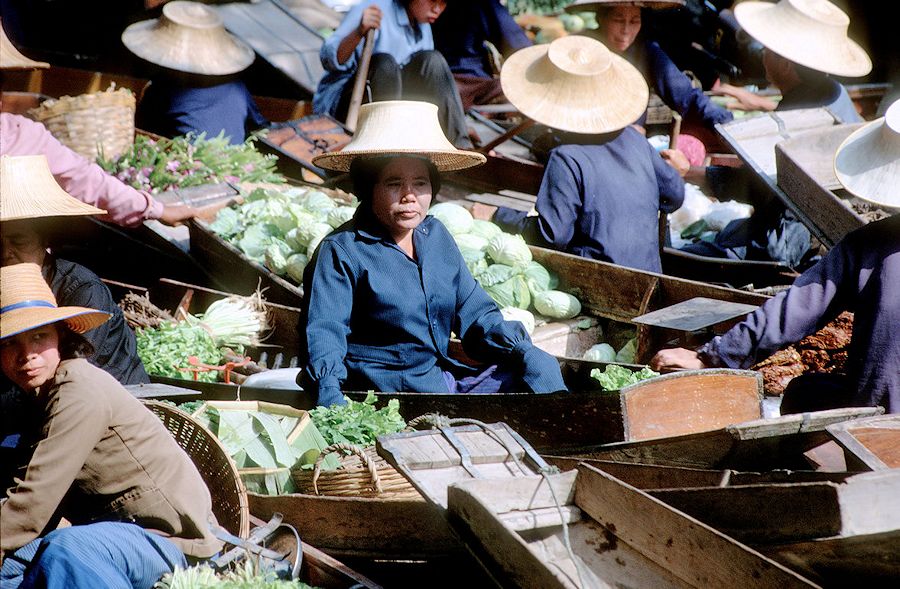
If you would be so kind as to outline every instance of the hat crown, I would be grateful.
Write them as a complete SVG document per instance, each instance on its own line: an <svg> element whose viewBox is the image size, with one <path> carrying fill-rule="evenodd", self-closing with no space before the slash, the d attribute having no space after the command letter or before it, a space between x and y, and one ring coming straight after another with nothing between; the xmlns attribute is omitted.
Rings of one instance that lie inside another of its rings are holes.
<svg viewBox="0 0 900 589"><path fill-rule="evenodd" d="M826 0L788 0L782 4L795 10L804 16L820 24L837 28L840 31L845 31L849 26L849 18L845 13L832 3Z"/></svg>
<svg viewBox="0 0 900 589"><path fill-rule="evenodd" d="M214 11L205 5L189 1L176 0L165 5L162 12L163 16L163 20L167 20L178 25L190 28L199 29L209 29L224 26L222 18Z"/></svg>
<svg viewBox="0 0 900 589"><path fill-rule="evenodd" d="M569 74L581 76L593 76L601 74L610 68L612 61L609 50L600 42L586 37L569 36L560 38L551 43L547 55L552 64L561 70Z"/></svg>
<svg viewBox="0 0 900 589"><path fill-rule="evenodd" d="M51 306L57 307L57 301L49 286L42 276L40 267L33 263L21 263L0 268L0 314L6 313L14 307L29 303L37 303L43 307Z"/></svg>

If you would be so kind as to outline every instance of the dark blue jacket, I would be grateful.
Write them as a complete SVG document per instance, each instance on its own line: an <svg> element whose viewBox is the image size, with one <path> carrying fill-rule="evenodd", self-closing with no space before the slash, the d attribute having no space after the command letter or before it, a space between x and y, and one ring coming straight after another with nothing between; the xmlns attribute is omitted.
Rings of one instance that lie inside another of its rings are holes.
<svg viewBox="0 0 900 589"><path fill-rule="evenodd" d="M629 126L614 139L602 145L563 145L552 150L542 181L536 204L537 216L526 216L526 212L500 207L494 215L494 221L506 230L522 234L528 243L552 248L585 257L654 272L661 272L658 235L658 211L672 212L680 207L684 198L684 182L675 170L665 162L641 134Z"/></svg>
<svg viewBox="0 0 900 589"><path fill-rule="evenodd" d="M889 412L900 412L900 280L900 213L889 218L869 224L849 234L818 263L797 278L791 288L768 301L739 324L700 349L701 358L707 365L748 368L778 350L819 330L844 311L854 312L854 322L846 369L856 386L855 395L847 398L847 406L881 405Z"/></svg>
<svg viewBox="0 0 900 589"><path fill-rule="evenodd" d="M472 277L451 235L441 223L429 215L414 232L415 261L398 247L363 204L354 218L324 239L304 273L304 298L301 319L301 361L305 366L305 379L317 387L319 405L342 403L341 390L408 391L426 393L449 393L442 371L450 371L458 377L476 375L480 370L459 363L447 354L451 331L459 336L468 355L477 361L521 367L523 381L533 392L553 392L566 389L556 359L534 346L520 322L505 322L495 303Z"/></svg>
<svg viewBox="0 0 900 589"><path fill-rule="evenodd" d="M223 131L233 145L242 143L250 132L268 124L258 108L244 83L239 80L203 87L189 87L161 80L152 83L146 91L138 106L136 114L136 127L167 137L185 135L191 132L196 134L205 133L207 138L213 138Z"/></svg>

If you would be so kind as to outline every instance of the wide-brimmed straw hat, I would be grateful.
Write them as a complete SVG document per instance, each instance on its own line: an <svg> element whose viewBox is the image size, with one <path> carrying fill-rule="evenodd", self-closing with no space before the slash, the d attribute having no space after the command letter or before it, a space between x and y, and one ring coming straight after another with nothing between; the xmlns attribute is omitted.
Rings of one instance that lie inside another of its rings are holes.
<svg viewBox="0 0 900 589"><path fill-rule="evenodd" d="M194 74L211 75L226 75L240 72L253 63L255 56L253 49L227 32L218 13L208 6L195 2L176 0L165 5L160 18L135 23L126 28L121 37L123 43L132 52L146 61L170 69Z"/></svg>
<svg viewBox="0 0 900 589"><path fill-rule="evenodd" d="M570 13L587 12L593 11L604 8L611 8L617 6L633 6L655 10L661 10L681 7L686 4L686 0L581 0L577 0L565 8L565 11Z"/></svg>
<svg viewBox="0 0 900 589"><path fill-rule="evenodd" d="M18 49L14 46L5 33L2 26L2 21L0 21L0 69L26 69L49 68L49 63L35 61L28 58L18 51Z"/></svg>
<svg viewBox="0 0 900 589"><path fill-rule="evenodd" d="M864 50L848 37L849 17L840 9L826 0L781 0L777 3L753 1L742 2L734 7L735 17L742 28L768 49L789 60L811 69L839 76L857 77L867 75L872 70L872 62Z"/></svg>
<svg viewBox="0 0 900 589"><path fill-rule="evenodd" d="M548 45L537 45L519 50L506 60L501 71L501 85L506 98L525 115L541 123L561 130L585 134L598 134L619 130L636 121L648 107L649 89L641 73L623 58L608 50L601 42L582 36L568 36L556 40Z"/></svg>
<svg viewBox="0 0 900 589"><path fill-rule="evenodd" d="M834 163L835 173L842 185L855 196L877 204L900 209L900 99L887 108L885 116L867 124L853 133L841 144L836 153Z"/></svg>
<svg viewBox="0 0 900 589"><path fill-rule="evenodd" d="M0 221L9 221L34 218L106 214L106 211L87 204L71 196L62 189L51 173L45 155L13 156L0 156Z"/></svg>
<svg viewBox="0 0 900 589"><path fill-rule="evenodd" d="M32 263L21 263L0 268L0 339L7 338L32 329L60 321L64 321L70 329L78 333L83 333L104 323L110 318L110 314L90 308L74 306L58 307L56 299L47 283L42 276L40 267Z"/></svg>
<svg viewBox="0 0 900 589"><path fill-rule="evenodd" d="M353 138L341 151L322 154L313 158L313 164L323 168L338 171L349 171L352 161L358 157L398 155L415 155L429 158L439 172L456 171L483 164L487 159L480 153L456 149L447 139L440 126L437 106L431 103L415 101L378 101L360 106L357 129Z"/></svg>

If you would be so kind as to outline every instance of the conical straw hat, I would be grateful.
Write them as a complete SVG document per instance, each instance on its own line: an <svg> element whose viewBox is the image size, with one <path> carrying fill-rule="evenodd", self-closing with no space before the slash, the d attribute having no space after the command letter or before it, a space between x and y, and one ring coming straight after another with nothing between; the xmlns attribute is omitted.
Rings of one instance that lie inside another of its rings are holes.
<svg viewBox="0 0 900 589"><path fill-rule="evenodd" d="M21 156L12 156L2 155L0 159L0 221L62 216L93 215L106 214L105 210L94 207L72 197L61 188L51 173L45 155Z"/></svg>
<svg viewBox="0 0 900 589"><path fill-rule="evenodd" d="M834 165L836 176L844 187L855 196L877 204L900 209L900 99L889 107L884 116L862 127L849 136L841 145L835 155Z"/></svg>
<svg viewBox="0 0 900 589"><path fill-rule="evenodd" d="M567 36L556 40L548 45L538 45L522 49L507 58L501 71L501 85L508 100L525 115L541 123L561 130L585 134L607 133L621 129L636 121L648 107L649 89L641 73L624 59L611 52L599 41L584 36Z"/></svg>
<svg viewBox="0 0 900 589"><path fill-rule="evenodd" d="M145 60L163 67L189 73L207 75L226 75L240 72L253 63L256 54L250 47L227 32L218 13L208 6L195 2L176 0L165 5L160 18L135 23L126 28L121 37L124 45L133 53Z"/></svg>
<svg viewBox="0 0 900 589"><path fill-rule="evenodd" d="M839 76L859 77L868 74L872 68L871 60L864 50L847 36L849 17L837 7L826 0L781 0L776 4L767 2L751 1L742 2L735 7L734 14L741 27L768 49L796 63L811 69Z"/></svg>
<svg viewBox="0 0 900 589"><path fill-rule="evenodd" d="M2 26L2 21L0 21L0 69L25 69L48 68L49 64L45 62L40 62L34 61L21 54L8 38Z"/></svg>
<svg viewBox="0 0 900 589"><path fill-rule="evenodd" d="M341 151L322 154L313 158L313 163L322 168L339 171L348 171L354 158L362 156L401 155L417 155L429 158L440 172L461 170L483 164L487 159L480 153L456 149L448 140L441 129L438 117L438 107L431 103L415 101L378 101L360 106L357 130L353 138Z"/></svg>
<svg viewBox="0 0 900 589"><path fill-rule="evenodd" d="M58 307L55 297L43 277L39 266L32 263L21 263L0 268L0 340L38 327L64 320L69 328L78 333L82 333L105 323L111 316L107 313L84 307Z"/></svg>
<svg viewBox="0 0 900 589"><path fill-rule="evenodd" d="M611 8L617 6L633 6L655 10L659 10L670 9L684 6L687 0L577 0L565 8L565 11L570 13L587 12L593 11L604 8Z"/></svg>

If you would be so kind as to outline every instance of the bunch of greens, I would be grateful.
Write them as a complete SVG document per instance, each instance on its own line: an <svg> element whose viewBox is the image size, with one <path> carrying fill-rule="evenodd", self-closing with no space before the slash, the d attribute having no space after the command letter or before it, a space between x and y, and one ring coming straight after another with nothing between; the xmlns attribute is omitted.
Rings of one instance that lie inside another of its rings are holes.
<svg viewBox="0 0 900 589"><path fill-rule="evenodd" d="M98 158L98 164L111 174L137 189L155 193L172 189L226 181L233 182L283 182L285 178L275 171L275 157L261 154L254 146L255 137L250 137L244 144L232 145L222 134L208 140L203 133L198 136L190 135L168 139L155 140L142 135L137 136L133 145L115 161Z"/></svg>
<svg viewBox="0 0 900 589"><path fill-rule="evenodd" d="M591 371L590 376L599 382L603 390L608 391L616 391L640 381L659 376L659 373L654 371L647 367L635 372L625 367L617 365L607 365L603 371L595 368Z"/></svg>
<svg viewBox="0 0 900 589"><path fill-rule="evenodd" d="M572 4L573 0L508 0L507 5L510 14L515 15L526 14L545 15L556 14L560 12L567 6Z"/></svg>
<svg viewBox="0 0 900 589"><path fill-rule="evenodd" d="M137 352L148 374L175 378L188 379L192 378L191 373L178 370L189 366L189 356L196 356L200 362L214 365L218 364L221 354L209 332L201 326L183 322L166 323L156 328L140 329L136 330ZM198 380L206 382L215 382L217 376L216 372L198 372Z"/></svg>
<svg viewBox="0 0 900 589"><path fill-rule="evenodd" d="M203 564L185 569L177 568L172 573L168 573L154 585L154 589L313 589L312 587L299 581L277 579L274 573L260 571L249 557L234 570L219 574L207 565Z"/></svg>
<svg viewBox="0 0 900 589"><path fill-rule="evenodd" d="M213 302L202 315L195 317L187 314L186 322L193 324L203 326L213 339L218 348L230 348L239 354L243 353L245 348L259 345L263 333L267 328L266 308L260 293L247 297L233 295Z"/></svg>
<svg viewBox="0 0 900 589"><path fill-rule="evenodd" d="M395 399L391 399L386 406L380 409L375 409L376 396L370 392L362 403L347 399L347 404L342 406L318 407L310 412L316 426L328 444L339 443L349 443L364 447L373 445L377 436L399 432L407 425L399 411L399 402Z"/></svg>

